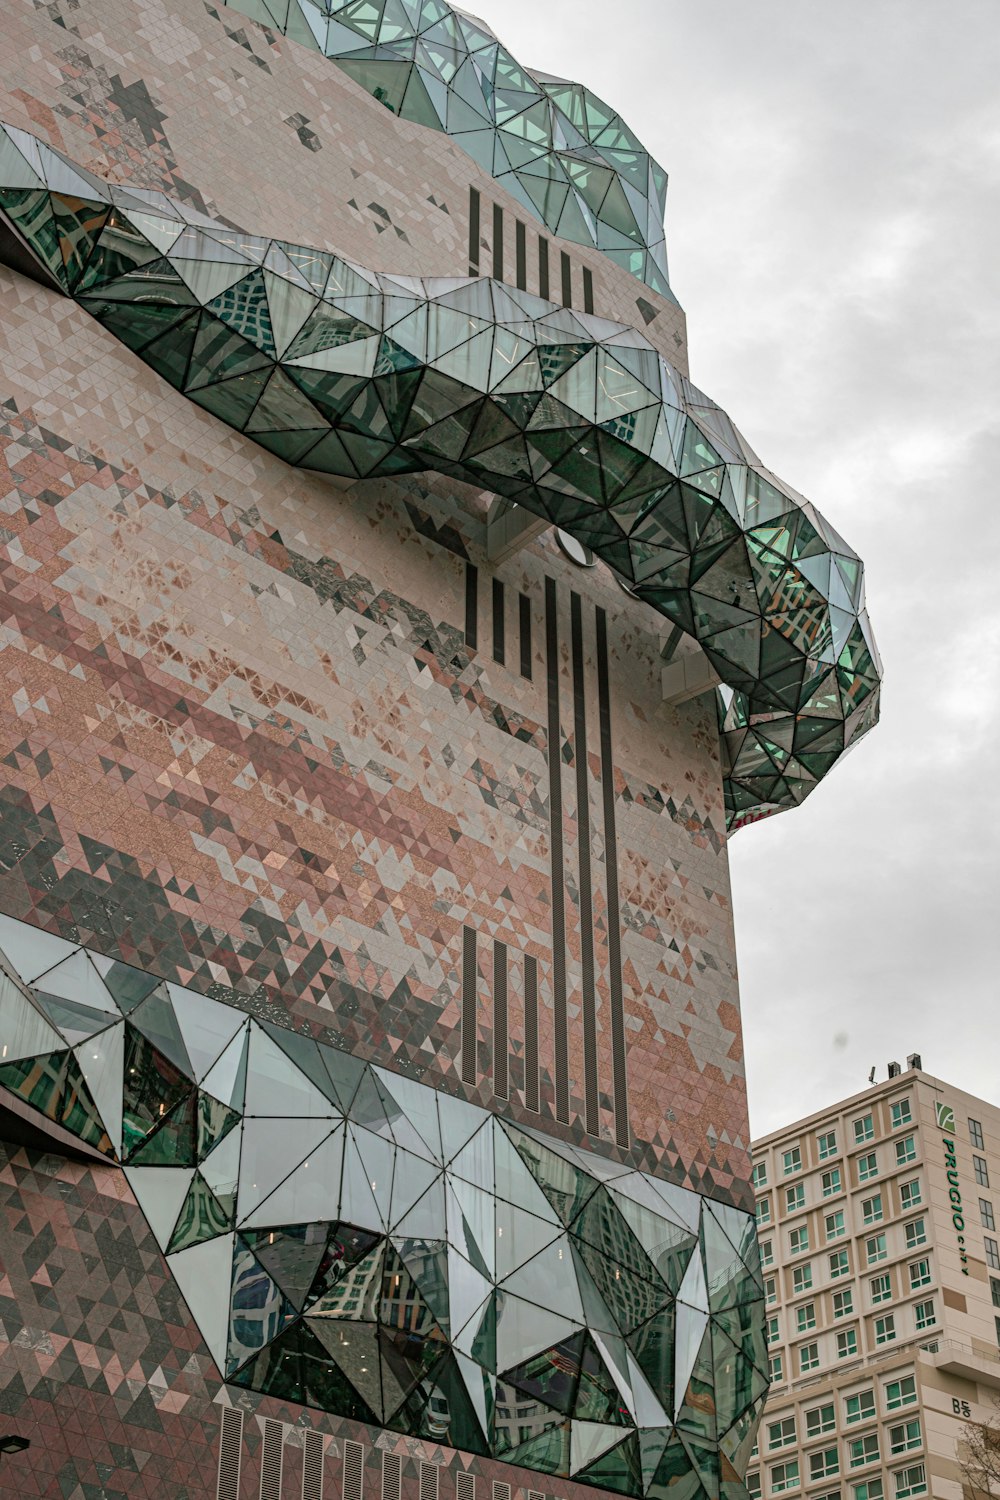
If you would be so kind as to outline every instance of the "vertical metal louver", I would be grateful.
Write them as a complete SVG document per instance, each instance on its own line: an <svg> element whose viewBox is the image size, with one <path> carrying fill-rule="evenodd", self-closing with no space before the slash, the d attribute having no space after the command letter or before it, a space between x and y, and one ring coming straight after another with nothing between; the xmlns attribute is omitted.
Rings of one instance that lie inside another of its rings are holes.
<svg viewBox="0 0 1000 1500"><path fill-rule="evenodd" d="M243 1411L233 1408L225 1408L222 1413L222 1420L217 1487L217 1500L239 1500L243 1430Z"/></svg>
<svg viewBox="0 0 1000 1500"><path fill-rule="evenodd" d="M259 1496L261 1500L281 1500L281 1494L284 1442L284 1430L282 1422L272 1419L264 1419L264 1436Z"/></svg>
<svg viewBox="0 0 1000 1500"><path fill-rule="evenodd" d="M401 1460L400 1455L383 1450L382 1457L382 1475L381 1494L382 1500L400 1500L401 1482Z"/></svg>
<svg viewBox="0 0 1000 1500"><path fill-rule="evenodd" d="M364 1445L352 1440L345 1440L344 1445L343 1470L343 1486L342 1490L343 1500L362 1500L363 1492Z"/></svg>
<svg viewBox="0 0 1000 1500"><path fill-rule="evenodd" d="M302 1491L302 1500L323 1500L323 1478L324 1446L322 1434L315 1431L306 1431L304 1445Z"/></svg>
<svg viewBox="0 0 1000 1500"><path fill-rule="evenodd" d="M492 1500L511 1500L511 1488L509 1484L496 1481L492 1482Z"/></svg>
<svg viewBox="0 0 1000 1500"><path fill-rule="evenodd" d="M469 1473L459 1473L457 1477L457 1500L475 1500L475 1493L476 1485L475 1476Z"/></svg>
<svg viewBox="0 0 1000 1500"><path fill-rule="evenodd" d="M438 1500L439 1492L439 1466L424 1462L420 1463L419 1500Z"/></svg>

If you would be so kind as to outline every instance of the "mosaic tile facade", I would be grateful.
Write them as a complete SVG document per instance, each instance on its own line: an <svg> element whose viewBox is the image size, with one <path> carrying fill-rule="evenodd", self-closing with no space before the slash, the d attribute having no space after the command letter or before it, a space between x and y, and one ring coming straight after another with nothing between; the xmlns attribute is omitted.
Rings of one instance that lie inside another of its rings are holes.
<svg viewBox="0 0 1000 1500"><path fill-rule="evenodd" d="M0 928L0 1001L4 1018L0 1085L76 1139L118 1160L216 1363L230 1383L324 1409L624 1494L662 1498L693 1465L709 1492L719 1483L719 1454L735 1459L755 1426L768 1384L762 1283L753 1216L503 1121L494 1114L286 1030L245 1019L240 1012L2 917Z"/></svg>
<svg viewBox="0 0 1000 1500"><path fill-rule="evenodd" d="M160 1251L120 1169L32 1146L0 1144L0 1407L5 1427L31 1436L29 1452L0 1459L0 1496L52 1500L213 1500L218 1492L220 1430L226 1410L238 1412L239 1479L229 1493L236 1500L259 1500L266 1445L278 1441L280 1486L263 1493L301 1497L303 1464L319 1446L310 1495L342 1496L346 1443L360 1446L362 1498L381 1495L383 1475L398 1462L399 1500L459 1500L458 1482L476 1481L472 1500L491 1500L493 1484L510 1485L511 1500L549 1494L550 1479L511 1464L463 1455L437 1441L407 1438L225 1383L176 1288ZM560 1478L558 1500L584 1500L594 1489ZM743 1494L730 1459L724 1458L720 1477L727 1497ZM702 1493L692 1465L690 1477L672 1493L694 1500Z"/></svg>
<svg viewBox="0 0 1000 1500"><path fill-rule="evenodd" d="M0 918L10 971L0 1012L2 1240L0 1392L11 1428L32 1437L30 1455L0 1461L0 1492L81 1500L171 1492L180 1500L371 1499L462 1500L583 1500L594 1488L674 1500L737 1499L766 1378L755 1254L719 721L709 698L664 703L660 673L678 644L669 624L601 567L576 568L551 530L497 564L486 545L491 492L431 471L338 484L290 466L184 396L34 270L5 229L0 269ZM14 0L0 12L0 116L107 181L157 193L236 232L278 234L395 276L486 276L632 328L685 376L683 311L591 244L559 239L448 135L399 114L315 49L210 0ZM430 1389L398 1351L386 1353L382 1310L356 1322L378 1328L379 1400L362 1397L370 1370L321 1359L323 1390L309 1386L315 1283L269 1257L260 1232L333 1262L354 1235L376 1235L382 1288L409 1244L368 1160L374 1150L459 1202L537 1219L545 1244L519 1242L510 1275L525 1278L550 1248L572 1259L580 1316L547 1338L548 1300L571 1289L547 1272L510 1358L488 1357L504 1321L486 1233L446 1215L411 1267L433 1360L458 1360L460 1260L489 1283L469 1350L493 1412L458 1431L459 1391ZM334 1113L315 1115L308 1087L280 1117L296 1143L311 1117L357 1152L358 1173L326 1173L324 1206L250 1225L239 1165L229 1193L219 1157L261 1127L262 1113L221 1088L194 1039L216 1024L293 1064ZM561 1214L534 1171L542 1160L558 1166L623 1234L598 1248L581 1204ZM383 1136L333 1084L332 1056L400 1105ZM232 1363L232 1287L248 1294L240 1334L290 1303L288 1350L276 1325L246 1359ZM444 1117L492 1143L493 1196L463 1168ZM143 992L136 1017L98 1006L104 979L124 966ZM385 1384L405 1369L420 1420L400 1421ZM447 1307L429 1289L430 1244L448 1257ZM654 1304L644 1321L617 1302L622 1279ZM520 1176L516 1203L498 1190L496 1152ZM101 1060L100 1033L121 1079L119 1119ZM42 942L62 978L28 972ZM428 1095L442 1136L437 1159L425 1133ZM204 1284L168 1262L204 1257ZM254 1302L271 1269L274 1305Z"/></svg>

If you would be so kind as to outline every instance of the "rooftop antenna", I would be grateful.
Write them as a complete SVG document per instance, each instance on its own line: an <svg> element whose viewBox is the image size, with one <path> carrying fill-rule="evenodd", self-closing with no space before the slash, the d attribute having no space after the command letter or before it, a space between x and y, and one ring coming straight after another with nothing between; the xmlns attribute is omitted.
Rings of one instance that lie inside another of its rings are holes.
<svg viewBox="0 0 1000 1500"><path fill-rule="evenodd" d="M871 1069L868 1080L869 1084L874 1084L876 1075L876 1066L873 1066Z"/></svg>

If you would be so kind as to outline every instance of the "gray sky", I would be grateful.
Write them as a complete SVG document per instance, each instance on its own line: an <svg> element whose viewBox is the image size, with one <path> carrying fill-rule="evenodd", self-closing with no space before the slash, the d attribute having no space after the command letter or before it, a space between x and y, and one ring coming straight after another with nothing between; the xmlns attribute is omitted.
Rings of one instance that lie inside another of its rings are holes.
<svg viewBox="0 0 1000 1500"><path fill-rule="evenodd" d="M758 1135L865 1086L870 1067L920 1051L926 1070L1000 1103L1000 831L993 780L1000 724L1000 8L990 0L483 0L476 8L523 63L584 82L617 107L670 174L666 233L673 287L688 315L692 378L724 406L769 466L814 500L866 561L870 612L886 669L882 723L801 809L739 833L731 849L752 1126Z"/></svg>

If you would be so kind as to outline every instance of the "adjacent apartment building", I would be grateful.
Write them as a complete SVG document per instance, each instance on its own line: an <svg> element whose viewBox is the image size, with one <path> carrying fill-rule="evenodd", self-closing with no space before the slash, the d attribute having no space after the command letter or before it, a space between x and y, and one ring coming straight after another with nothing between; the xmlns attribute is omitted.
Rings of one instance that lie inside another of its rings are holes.
<svg viewBox="0 0 1000 1500"><path fill-rule="evenodd" d="M805 1495L810 1500L907 1500L922 1495L954 1500L962 1493L961 1456L965 1424L991 1420L1000 1386L1000 1238L996 1226L1000 1177L1000 1108L926 1074L915 1055L904 1072L891 1063L887 1080L754 1143L753 1170L764 1279L772 1388L747 1480L753 1496Z"/></svg>

